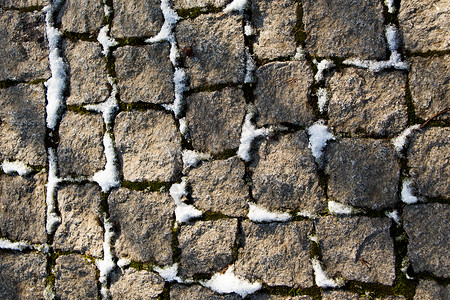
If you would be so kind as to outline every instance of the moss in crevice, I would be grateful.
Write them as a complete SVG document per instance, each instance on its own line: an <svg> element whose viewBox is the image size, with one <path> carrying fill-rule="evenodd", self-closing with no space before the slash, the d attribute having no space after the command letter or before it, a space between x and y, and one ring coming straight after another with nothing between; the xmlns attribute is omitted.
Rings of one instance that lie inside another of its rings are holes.
<svg viewBox="0 0 450 300"><path fill-rule="evenodd" d="M67 111L70 111L78 114L89 115L95 115L99 113L88 110L83 106L85 105L67 105Z"/></svg>
<svg viewBox="0 0 450 300"><path fill-rule="evenodd" d="M173 182L148 181L139 182L123 181L122 186L123 187L128 189L140 191L157 192L164 191L168 191L173 183Z"/></svg>
<svg viewBox="0 0 450 300"><path fill-rule="evenodd" d="M63 33L63 37L74 42L80 41L97 42L97 40L98 32L86 33L82 33L65 31Z"/></svg>
<svg viewBox="0 0 450 300"><path fill-rule="evenodd" d="M299 46L305 46L305 42L308 36L307 32L306 32L304 23L303 22L303 16L304 12L301 0L297 0L298 6L296 11L297 21L293 31L293 33L295 37L296 45Z"/></svg>
<svg viewBox="0 0 450 300"><path fill-rule="evenodd" d="M180 225L176 223L176 222L174 219L172 226L172 239L171 243L172 253L172 259L174 263L178 263L180 262L181 254L181 250L179 247L178 235L180 231Z"/></svg>
<svg viewBox="0 0 450 300"><path fill-rule="evenodd" d="M237 155L237 148L233 149L228 149L223 151L219 153L213 154L212 156L214 160L225 160L229 158L233 157Z"/></svg>
<svg viewBox="0 0 450 300"><path fill-rule="evenodd" d="M236 262L238 258L239 250L243 245L245 239L244 232L242 226L242 221L239 217L238 222L238 227L236 233L236 239L232 249L232 263Z"/></svg>
<svg viewBox="0 0 450 300"><path fill-rule="evenodd" d="M7 79L7 80L0 81L0 89L3 89L11 87L18 85L22 83L27 83L24 81L19 81Z"/></svg>
<svg viewBox="0 0 450 300"><path fill-rule="evenodd" d="M210 4L209 4L205 7L198 7L186 9L182 9L176 10L177 13L181 18L186 19L193 19L203 14L216 13L222 12L224 7L216 7Z"/></svg>
<svg viewBox="0 0 450 300"><path fill-rule="evenodd" d="M445 56L450 54L450 50L431 50L424 52L413 52L406 50L405 51L405 56L410 57L422 57L427 58L439 56Z"/></svg>
<svg viewBox="0 0 450 300"><path fill-rule="evenodd" d="M229 87L242 88L242 86L241 84L231 83L225 83L223 84L217 84L204 86L192 89L189 90L184 93L185 98L193 94L203 92L212 92L219 91L225 88Z"/></svg>
<svg viewBox="0 0 450 300"><path fill-rule="evenodd" d="M315 286L308 288L295 288L282 286L272 287L268 286L264 284L262 289L261 292L266 292L272 295L290 296L293 297L297 296L308 295L312 297L315 300L321 299L321 290L319 287Z"/></svg>
<svg viewBox="0 0 450 300"><path fill-rule="evenodd" d="M170 290L171 284L169 282L165 282L164 287L162 292L158 297L157 299L160 300L170 300Z"/></svg>
<svg viewBox="0 0 450 300"><path fill-rule="evenodd" d="M3 11L16 11L24 13L31 12L43 11L44 6L34 5L36 6L20 7L10 7L8 8L0 7L0 13Z"/></svg>
<svg viewBox="0 0 450 300"><path fill-rule="evenodd" d="M233 217L222 214L224 213L210 211L206 211L205 213L204 211L202 217L198 218L204 221L214 221L224 219L229 219L233 218Z"/></svg>
<svg viewBox="0 0 450 300"><path fill-rule="evenodd" d="M158 104L141 102L135 102L127 103L120 101L119 102L119 111L125 111L136 110L140 111L149 110L163 111L167 113L168 113L162 105Z"/></svg>
<svg viewBox="0 0 450 300"><path fill-rule="evenodd" d="M148 45L146 42L147 39L151 37L126 37L124 38L115 38L115 39L118 44L118 45L114 47L121 47L129 45L134 46L143 46Z"/></svg>

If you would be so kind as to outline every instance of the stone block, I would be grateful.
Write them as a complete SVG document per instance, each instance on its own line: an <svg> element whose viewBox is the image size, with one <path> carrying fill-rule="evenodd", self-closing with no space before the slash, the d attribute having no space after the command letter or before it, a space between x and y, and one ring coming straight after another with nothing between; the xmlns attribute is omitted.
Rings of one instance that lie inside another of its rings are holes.
<svg viewBox="0 0 450 300"><path fill-rule="evenodd" d="M201 7L202 8L210 6L218 7L222 7L231 2L233 2L230 0L174 0L174 9L178 10L183 9L189 9Z"/></svg>
<svg viewBox="0 0 450 300"><path fill-rule="evenodd" d="M418 300L441 299L449 299L450 297L450 285L447 284L446 286L440 285L437 283L431 280L420 280L418 285L416 289L416 292L414 296L414 300Z"/></svg>
<svg viewBox="0 0 450 300"><path fill-rule="evenodd" d="M112 277L112 281L110 289L111 298L114 300L128 299L132 300L149 299L159 299L158 296L164 291L164 279L154 273L143 270L138 271L131 268L125 270L122 274L114 274Z"/></svg>
<svg viewBox="0 0 450 300"><path fill-rule="evenodd" d="M220 300L239 300L243 298L235 294L228 294L220 295L215 293L211 290L207 288L198 285L184 286L179 284L175 284L171 286L170 293L170 299L174 300L197 299Z"/></svg>
<svg viewBox="0 0 450 300"><path fill-rule="evenodd" d="M98 32L101 28L103 24L104 14L103 4L102 1L96 0L87 0L83 1L75 0L65 0L60 9L57 18L57 22L61 24L61 30L66 32L83 33L91 33Z"/></svg>

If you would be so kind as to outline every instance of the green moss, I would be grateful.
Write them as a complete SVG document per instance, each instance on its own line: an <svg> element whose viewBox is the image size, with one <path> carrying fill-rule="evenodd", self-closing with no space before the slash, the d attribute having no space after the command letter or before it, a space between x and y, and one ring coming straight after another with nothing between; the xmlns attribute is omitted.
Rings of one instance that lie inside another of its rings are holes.
<svg viewBox="0 0 450 300"><path fill-rule="evenodd" d="M297 20L293 33L294 34L297 46L304 46L308 35L305 29L305 26L303 22L303 16L304 12L303 9L302 2L303 1L299 0L297 1L298 5L296 12Z"/></svg>
<svg viewBox="0 0 450 300"><path fill-rule="evenodd" d="M424 52L411 52L407 50L405 50L405 56L410 57L421 57L428 58L432 57L449 55L450 54L450 50L444 50L440 51L436 50L431 50Z"/></svg>
<svg viewBox="0 0 450 300"><path fill-rule="evenodd" d="M172 239L171 243L173 263L179 263L180 261L181 254L181 250L179 247L178 234L180 230L180 226L175 227L175 220L174 220L172 232Z"/></svg>
<svg viewBox="0 0 450 300"><path fill-rule="evenodd" d="M86 33L70 32L67 31L63 32L63 37L67 39L75 42L80 40L84 41L95 42L97 41L98 32Z"/></svg>
<svg viewBox="0 0 450 300"><path fill-rule="evenodd" d="M160 300L170 300L170 290L171 284L167 282L165 282L163 291L162 292L158 297L157 299Z"/></svg>
<svg viewBox="0 0 450 300"><path fill-rule="evenodd" d="M232 218L232 217L225 215L219 212L205 211L207 212L204 212L202 217L201 219L205 221L213 221L223 219L227 219Z"/></svg>
<svg viewBox="0 0 450 300"><path fill-rule="evenodd" d="M220 153L214 154L213 157L214 160L225 160L232 157L237 155L237 150L239 149L229 149Z"/></svg>
<svg viewBox="0 0 450 300"><path fill-rule="evenodd" d="M202 14L214 13L218 13L223 11L223 7L216 7L210 4L205 7L198 7L186 9L180 9L176 11L179 16L184 19L192 19L197 17Z"/></svg>
<svg viewBox="0 0 450 300"><path fill-rule="evenodd" d="M162 190L164 190L168 191L173 183L171 182L148 181L139 182L123 181L122 186L129 189L134 190L141 191L158 192Z"/></svg>
<svg viewBox="0 0 450 300"><path fill-rule="evenodd" d="M127 103L120 101L119 102L119 110L122 111L139 110L137 111L151 110L162 111L167 112L164 108L163 106L156 104L152 103L138 102Z"/></svg>
<svg viewBox="0 0 450 300"><path fill-rule="evenodd" d="M78 114L90 115L99 114L88 110L84 108L84 105L67 105L67 110Z"/></svg>
<svg viewBox="0 0 450 300"><path fill-rule="evenodd" d="M294 288L281 286L273 287L269 287L271 286L264 285L262 290L260 291L265 292L266 292L273 295L278 295L295 297L296 296L308 295L312 297L314 299L321 299L321 290L320 288L315 286L310 288Z"/></svg>

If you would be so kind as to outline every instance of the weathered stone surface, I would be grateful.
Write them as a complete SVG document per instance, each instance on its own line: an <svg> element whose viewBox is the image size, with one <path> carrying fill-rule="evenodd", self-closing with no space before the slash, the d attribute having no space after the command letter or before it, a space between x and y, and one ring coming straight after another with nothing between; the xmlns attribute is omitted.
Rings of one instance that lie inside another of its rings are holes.
<svg viewBox="0 0 450 300"><path fill-rule="evenodd" d="M100 189L96 186L91 184L81 186L75 185L69 185L60 189L57 196L59 211L61 215L61 223L55 233L53 246L58 250L67 251L77 251L91 256L100 257L102 254L103 230L100 221L100 206L101 202L100 193Z"/></svg>
<svg viewBox="0 0 450 300"><path fill-rule="evenodd" d="M43 6L47 5L51 1L47 0L0 0L0 7L5 8L21 8L32 7Z"/></svg>
<svg viewBox="0 0 450 300"><path fill-rule="evenodd" d="M220 7L224 6L229 3L233 1L230 0L174 0L174 8L178 10L179 9L187 9L201 7L205 7L209 6Z"/></svg>
<svg viewBox="0 0 450 300"><path fill-rule="evenodd" d="M286 286L298 288L299 287L309 287L313 285L313 274L312 267L309 261L310 249L310 242L307 237L312 229L310 222L293 222L286 224L275 223L267 224L256 224L245 220L242 224L244 235L244 247L239 250L238 258L235 269L235 274L242 276L251 281L260 280L270 286Z"/></svg>
<svg viewBox="0 0 450 300"><path fill-rule="evenodd" d="M118 0L113 1L114 15L111 31L112 36L120 38L125 37L148 37L156 35L160 30L164 22L164 18L161 9L161 2L158 0L150 0L146 1L136 0Z"/></svg>
<svg viewBox="0 0 450 300"><path fill-rule="evenodd" d="M338 132L343 132L353 134L363 134L378 137L392 137L397 135L406 128L408 120L405 94L406 76L400 72L388 72L374 73L370 71L351 68L336 72L330 80L329 85L331 94L328 109L330 119L328 124Z"/></svg>
<svg viewBox="0 0 450 300"><path fill-rule="evenodd" d="M44 299L43 295L45 287L47 275L46 272L46 258L43 254L29 253L24 254L20 253L0 253L0 298L5 300L22 299Z"/></svg>
<svg viewBox="0 0 450 300"><path fill-rule="evenodd" d="M154 273L144 270L138 271L131 268L125 270L123 274L113 276L112 283L110 289L112 299L119 299L117 300L126 299L134 300L145 299L158 299L157 297L163 292L164 286L164 279Z"/></svg>
<svg viewBox="0 0 450 300"><path fill-rule="evenodd" d="M411 69L409 82L412 98L415 108L415 112L417 116L425 120L433 116L444 109L450 107L450 55L445 56L425 58L421 57L415 57L411 58ZM438 118L448 120L450 119L449 114L445 114Z"/></svg>
<svg viewBox="0 0 450 300"><path fill-rule="evenodd" d="M325 206L324 192L319 185L319 180L314 159L308 146L308 137L304 131L298 131L298 132L280 137L270 138L262 143L259 149L258 158L254 166L252 166L253 174L253 196L258 204L270 210L306 210L310 212L317 212L322 210Z"/></svg>
<svg viewBox="0 0 450 300"><path fill-rule="evenodd" d="M415 0L404 0L401 4L398 18L401 30L403 34L405 48L412 52L425 52L431 50L450 50L450 11L447 9L449 4L447 0L413 1Z"/></svg>
<svg viewBox="0 0 450 300"><path fill-rule="evenodd" d="M111 193L108 199L110 216L111 221L117 229L115 246L115 250L118 257L127 257L132 260L143 262L155 262L160 265L166 265L172 263L172 251L171 247L172 235L172 227L174 207L173 201L168 195L152 192L153 193L120 189Z"/></svg>
<svg viewBox="0 0 450 300"><path fill-rule="evenodd" d="M104 15L103 5L102 1L96 0L87 0L83 1L71 0L65 0L62 5L57 18L57 23L61 22L61 30L63 31L81 33L92 33L101 29Z"/></svg>
<svg viewBox="0 0 450 300"><path fill-rule="evenodd" d="M93 264L88 262L83 256L75 254L59 256L56 260L56 265L54 270L55 278L55 294L58 299L97 299L98 295L96 273L96 268Z"/></svg>
<svg viewBox="0 0 450 300"><path fill-rule="evenodd" d="M445 286L440 285L433 281L429 280L420 280L419 284L416 289L416 292L414 296L414 300L418 300L441 299L449 299L450 297L450 287L449 285Z"/></svg>
<svg viewBox="0 0 450 300"><path fill-rule="evenodd" d="M101 115L87 114L79 114L69 111L67 111L61 122L59 130L60 143L57 149L60 176L65 177L71 175L84 175L91 176L97 171L102 170L106 162L103 150L103 123Z"/></svg>
<svg viewBox="0 0 450 300"><path fill-rule="evenodd" d="M246 215L248 208L247 201L249 197L249 189L244 179L245 173L245 165L238 157L233 157L226 160L218 160L210 162L205 162L199 168L191 170L189 174L189 181L192 188L192 197L194 202L194 206L204 211L218 212L229 216L242 217Z"/></svg>
<svg viewBox="0 0 450 300"><path fill-rule="evenodd" d="M325 300L364 300L368 299L368 297L359 295L359 294L351 292L343 291L324 291L322 299ZM402 296L388 296L384 297L378 297L372 299L379 300L405 300L406 298Z"/></svg>
<svg viewBox="0 0 450 300"><path fill-rule="evenodd" d="M217 16L213 14L206 14L198 17L192 20L185 20L180 22L176 28L176 37L186 68L186 72L190 80L190 88L196 88L207 85L211 85L233 83L243 83L246 69L246 60L243 31L242 26L242 16L238 15L227 15Z"/></svg>
<svg viewBox="0 0 450 300"><path fill-rule="evenodd" d="M12 160L18 160L31 165L44 165L47 160L47 156L44 143L45 141L46 127L45 120L46 116L45 111L45 93L42 85L29 85L21 84L0 90L0 161L7 159Z"/></svg>
<svg viewBox="0 0 450 300"><path fill-rule="evenodd" d="M450 205L434 203L432 204L424 204L409 206L405 207L403 214L404 228L409 237L408 250L408 255L411 261L412 266L415 272L430 272L439 277L450 278L450 260L448 254L448 250L450 247L450 242L448 234L450 231Z"/></svg>
<svg viewBox="0 0 450 300"><path fill-rule="evenodd" d="M312 107L308 104L309 88L313 81L313 72L305 60L300 61L286 62L275 62L267 64L259 68L256 72L257 81L254 93L255 100L254 101L259 113L258 125L272 124L285 122L303 126L307 126L312 124L315 118Z"/></svg>
<svg viewBox="0 0 450 300"><path fill-rule="evenodd" d="M31 177L27 177L0 175L0 231L4 237L14 241L20 241L24 240L33 243L44 243L46 240L46 205L45 199L46 191L45 187L46 181L46 174L40 173Z"/></svg>
<svg viewBox="0 0 450 300"><path fill-rule="evenodd" d="M242 90L235 88L225 88L221 90L213 92L202 92L193 94L186 99L188 106L186 114L186 120L191 135L193 147L197 150L203 152L221 153L226 150L235 149L239 147L239 142L241 131L241 125L245 116L245 100Z"/></svg>
<svg viewBox="0 0 450 300"><path fill-rule="evenodd" d="M338 218L333 216L327 216L319 219L316 224L316 232L322 252L322 260L325 267L325 271L329 276L334 277L340 275L346 279L367 282L375 282L387 285L393 285L395 278L395 259L393 242L390 236L391 219L385 218L351 217Z"/></svg>
<svg viewBox="0 0 450 300"><path fill-rule="evenodd" d="M101 54L102 48L96 43L82 41L74 42L65 39L65 47L64 52L68 62L70 79L70 94L66 100L66 104L70 105L75 104L91 104L105 101L109 94L106 67L106 61Z"/></svg>
<svg viewBox="0 0 450 300"><path fill-rule="evenodd" d="M337 202L354 206L372 209L380 209L394 206L398 201L397 192L400 173L400 168L397 161L397 155L392 145L386 141L366 139L353 139L345 138L340 141L329 145L326 154L326 173L329 174L328 189L328 194L330 199Z"/></svg>
<svg viewBox="0 0 450 300"><path fill-rule="evenodd" d="M261 59L273 59L279 57L293 56L296 52L295 29L297 20L296 13L298 5L296 0L278 0L272 1L259 0L252 1L251 8L253 22L256 28L256 38L253 46L255 55Z"/></svg>
<svg viewBox="0 0 450 300"><path fill-rule="evenodd" d="M408 166L410 169L410 175L414 184L414 188L420 195L428 197L439 197L450 198L450 181L447 179L450 178L450 151L449 144L450 128L430 128L425 131L417 133L411 142L408 152Z"/></svg>
<svg viewBox="0 0 450 300"><path fill-rule="evenodd" d="M170 299L175 300L196 299L219 300L238 300L243 298L235 294L228 294L222 295L216 294L211 290L207 288L203 287L199 285L185 286L177 284L171 286L170 293Z"/></svg>
<svg viewBox="0 0 450 300"><path fill-rule="evenodd" d="M238 229L238 224L237 219L222 219L215 221L200 221L190 225L182 226L178 238L179 246L181 253L179 271L179 275L185 278L190 278L197 274L211 274L220 271L229 265L232 261L233 249L235 242Z"/></svg>
<svg viewBox="0 0 450 300"><path fill-rule="evenodd" d="M173 90L173 78L172 65L169 59L169 43L157 43L144 46L129 46L121 47L113 53L116 58L116 70L121 100L125 102L138 102L138 101L150 103L169 103L173 102L174 95Z"/></svg>
<svg viewBox="0 0 450 300"><path fill-rule="evenodd" d="M165 112L148 110L150 111L138 111L122 112L116 117L114 129L116 146L123 166L123 175L125 180L132 181L173 181L182 168L181 157L181 138L174 121L171 115Z"/></svg>
<svg viewBox="0 0 450 300"><path fill-rule="evenodd" d="M0 61L0 81L10 80L27 81L37 79L45 79L51 76L48 63L48 45L45 36L45 14L42 12L21 13L14 10L3 11L0 15L0 46L0 57L3 57Z"/></svg>
<svg viewBox="0 0 450 300"><path fill-rule="evenodd" d="M249 297L250 300L312 300L313 298L309 296L305 295L301 296L284 296L278 295L260 294L254 294Z"/></svg>
<svg viewBox="0 0 450 300"><path fill-rule="evenodd" d="M321 57L330 56L349 57L347 56L357 57L363 59L384 59L386 55L386 43L384 35L383 14L383 10L382 3L377 0L340 0L331 2L326 0L302 0L303 8L303 20L307 34L306 43L306 48L312 55Z"/></svg>

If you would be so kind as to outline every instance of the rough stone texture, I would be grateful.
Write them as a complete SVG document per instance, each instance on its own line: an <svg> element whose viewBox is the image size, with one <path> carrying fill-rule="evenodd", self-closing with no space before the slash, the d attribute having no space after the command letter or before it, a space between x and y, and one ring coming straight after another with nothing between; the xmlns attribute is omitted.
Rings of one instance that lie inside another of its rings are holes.
<svg viewBox="0 0 450 300"><path fill-rule="evenodd" d="M433 0L425 1L405 0L401 2L398 18L401 30L403 34L405 48L412 52L425 52L431 50L450 50L450 13L448 0Z"/></svg>
<svg viewBox="0 0 450 300"><path fill-rule="evenodd" d="M56 265L54 270L55 278L55 294L58 299L97 299L98 293L96 275L97 270L94 264L87 261L83 256L76 254L59 256L56 260Z"/></svg>
<svg viewBox="0 0 450 300"><path fill-rule="evenodd" d="M395 278L395 265L394 246L390 234L391 219L385 218L351 217L339 218L331 216L319 218L316 224L316 232L322 252L322 260L325 267L325 271L331 278L340 275L345 279L366 282L375 282L387 285L393 285Z"/></svg>
<svg viewBox="0 0 450 300"><path fill-rule="evenodd" d="M116 117L114 129L116 146L118 151L119 158L122 162L124 179L130 181L173 181L182 168L181 157L181 138L176 126L170 114L159 111L131 111L129 112L122 112Z"/></svg>
<svg viewBox="0 0 450 300"><path fill-rule="evenodd" d="M160 30L164 22L164 18L161 9L161 2L158 0L149 0L145 1L137 0L118 0L113 1L114 15L111 31L112 36L120 38L125 37L144 37L142 36L148 37L156 35Z"/></svg>
<svg viewBox="0 0 450 300"><path fill-rule="evenodd" d="M46 128L45 120L46 116L45 109L45 93L41 84L35 85L31 85L19 84L19 85L0 90L0 162L6 159L13 160L18 160L31 165L44 165L47 160L47 156L44 142L45 138Z"/></svg>
<svg viewBox="0 0 450 300"><path fill-rule="evenodd" d="M245 116L245 110L246 106L243 91L236 88L225 88L221 90L213 92L202 92L193 94L186 99L188 106L186 113L186 120L191 135L193 147L198 151L205 152L219 153L227 150L239 148L241 129L241 125Z"/></svg>
<svg viewBox="0 0 450 300"><path fill-rule="evenodd" d="M82 1L76 0L65 0L62 5L57 18L57 23L61 22L61 30L63 31L81 33L92 33L101 29L104 16L103 1L95 0L86 0Z"/></svg>
<svg viewBox="0 0 450 300"><path fill-rule="evenodd" d="M227 15L217 16L213 14L206 14L198 17L192 20L185 20L180 22L175 29L176 37L186 69L186 72L190 80L190 88L192 89L207 85L211 85L233 83L243 83L246 69L246 52L244 44L244 38L242 26L242 16L238 15Z"/></svg>
<svg viewBox="0 0 450 300"><path fill-rule="evenodd" d="M424 204L409 206L405 207L403 214L404 228L409 237L408 250L408 255L411 261L412 266L415 272L430 272L439 277L450 278L450 260L448 254L448 249L450 249L450 240L448 234L450 231L450 205L434 203L435 204Z"/></svg>
<svg viewBox="0 0 450 300"><path fill-rule="evenodd" d="M255 295L250 295L249 298L251 300L313 300L313 298L309 296L305 295L301 296L292 296L294 297L288 296L275 295L263 294L253 294Z"/></svg>
<svg viewBox="0 0 450 300"><path fill-rule="evenodd" d="M172 263L172 250L171 246L172 236L172 227L174 207L173 201L168 195L152 192L153 193L120 189L111 193L108 199L110 218L115 227L117 239L115 243L115 250L118 257L127 257L132 260L149 263L150 262L155 262L160 265L166 265Z"/></svg>
<svg viewBox="0 0 450 300"><path fill-rule="evenodd" d="M296 288L301 287L305 288L313 286L313 274L312 267L309 260L310 250L310 242L306 236L311 233L312 227L309 222L292 222L288 224L279 224L275 223L267 224L256 224L249 221L243 221L242 225L244 234L244 244L243 248L239 249L238 259L236 263L235 274L246 278L252 282L256 280L261 280L269 286L287 286Z"/></svg>
<svg viewBox="0 0 450 300"><path fill-rule="evenodd" d="M419 284L416 289L416 294L415 292L414 300L419 300L440 299L449 299L450 297L450 285L443 286L436 283L436 282L429 280L420 280Z"/></svg>
<svg viewBox="0 0 450 300"><path fill-rule="evenodd" d="M51 1L47 0L0 0L0 7L5 8L23 8L30 7L43 6L47 5Z"/></svg>
<svg viewBox="0 0 450 300"><path fill-rule="evenodd" d="M154 273L143 270L139 271L129 268L120 276L113 277L110 289L111 296L113 300L116 299L120 300L123 299L137 300L142 299L158 299L157 297L163 292L164 286L164 279Z"/></svg>
<svg viewBox="0 0 450 300"><path fill-rule="evenodd" d="M197 169L193 169L189 174L189 179L192 189L192 197L194 202L194 206L204 211L218 212L229 216L242 217L246 215L248 211L247 201L249 197L249 189L244 179L245 175L245 165L238 157L233 157L226 160L219 160L205 163Z"/></svg>
<svg viewBox="0 0 450 300"><path fill-rule="evenodd" d="M216 294L211 290L207 288L203 287L199 285L185 286L177 284L171 286L170 293L170 299L175 300L197 299L218 300L238 300L243 298L235 294L230 294L222 295Z"/></svg>
<svg viewBox="0 0 450 300"><path fill-rule="evenodd" d="M46 258L43 254L29 253L24 254L20 253L0 253L0 298L5 300L22 299L44 299L43 295L45 287L47 275L46 272Z"/></svg>
<svg viewBox="0 0 450 300"><path fill-rule="evenodd" d="M0 61L0 81L11 80L24 81L28 81L36 79L45 79L51 76L48 64L48 45L45 36L45 14L42 12L21 13L17 11L11 10L9 11L2 11L0 15L0 46L0 57L3 57Z"/></svg>
<svg viewBox="0 0 450 300"><path fill-rule="evenodd" d="M100 193L100 189L96 186L91 184L81 186L75 185L69 185L60 189L57 196L59 211L61 215L61 223L55 233L53 246L58 250L67 251L77 251L92 256L98 257L102 256L103 230L100 220L100 206L101 202Z"/></svg>
<svg viewBox="0 0 450 300"><path fill-rule="evenodd" d="M323 292L323 296L322 299L325 300L366 300L369 298L352 292L342 291L325 291L327 292ZM386 297L382 297L370 298L368 299L383 300L405 300L406 298L402 296L388 296Z"/></svg>
<svg viewBox="0 0 450 300"><path fill-rule="evenodd" d="M414 184L414 188L420 196L433 197L439 197L450 198L450 172L450 151L449 144L450 128L431 128L424 131L417 133L412 140L408 152L408 166L410 169L410 175Z"/></svg>
<svg viewBox="0 0 450 300"><path fill-rule="evenodd" d="M417 116L425 120L433 116L444 109L450 107L450 55L447 56L426 58L418 57L411 58L411 69L409 82L412 98L415 108L415 112ZM450 119L450 114L447 113L438 118L448 120Z"/></svg>
<svg viewBox="0 0 450 300"><path fill-rule="evenodd" d="M174 7L176 10L181 9L188 9L200 7L205 7L209 6L220 7L224 6L229 3L233 1L231 0L174 0Z"/></svg>
<svg viewBox="0 0 450 300"><path fill-rule="evenodd" d="M251 3L251 9L253 22L256 29L256 38L253 47L255 55L261 59L273 59L279 57L293 56L296 52L295 29L297 20L296 13L298 5L296 0L276 0L272 1L258 0Z"/></svg>
<svg viewBox="0 0 450 300"><path fill-rule="evenodd" d="M303 126L311 125L315 118L312 107L308 104L309 88L313 81L313 72L305 60L300 61L288 62L275 62L267 64L259 68L256 72L257 81L254 92L254 101L259 113L258 125L272 124L285 122Z"/></svg>
<svg viewBox="0 0 450 300"><path fill-rule="evenodd" d="M314 159L308 146L308 137L304 131L298 131L298 132L280 137L270 138L260 146L256 163L252 166L253 174L253 196L258 204L270 210L306 210L312 212L318 212L325 208L325 203L324 192L319 184L319 180Z"/></svg>
<svg viewBox="0 0 450 300"><path fill-rule="evenodd" d="M190 225L186 225L182 227L178 236L179 247L181 251L179 271L179 275L185 278L190 278L197 274L211 274L222 270L232 263L233 248L235 243L238 227L238 223L237 219L223 219L215 221L200 221Z"/></svg>
<svg viewBox="0 0 450 300"><path fill-rule="evenodd" d="M70 77L70 94L66 101L66 105L81 104L89 104L98 103L104 101L109 96L106 66L106 59L101 55L102 48L96 43L82 41L74 42L65 39L65 48L64 52L68 62Z"/></svg>
<svg viewBox="0 0 450 300"><path fill-rule="evenodd" d="M328 109L329 121L329 125L334 128L337 132L343 132L353 134L365 134L378 137L392 137L398 135L401 131L407 127L408 119L405 94L406 76L400 72L390 72L374 73L370 71L351 68L336 72L330 80L329 85L331 93Z"/></svg>
<svg viewBox="0 0 450 300"><path fill-rule="evenodd" d="M363 59L384 59L386 55L386 43L384 34L383 15L383 10L382 3L377 0L338 0L334 1L322 0L302 0L303 8L303 21L307 35L306 42L306 49L314 56L320 56L357 57Z"/></svg>
<svg viewBox="0 0 450 300"><path fill-rule="evenodd" d="M337 202L354 206L372 209L381 209L394 206L398 201L397 192L400 173L400 168L397 161L397 156L393 147L388 141L365 139L353 139L345 138L340 141L329 145L326 154L326 172L329 176L328 187L328 195L330 199Z"/></svg>
<svg viewBox="0 0 450 300"><path fill-rule="evenodd" d="M150 103L169 103L173 102L174 95L173 90L173 78L172 65L169 59L169 50L170 48L168 43L159 43L155 44L142 46L127 46L119 48L114 54L116 58L116 71L121 100L125 102L138 102L138 101Z"/></svg>
<svg viewBox="0 0 450 300"><path fill-rule="evenodd" d="M97 171L102 170L106 162L104 154L103 143L103 123L101 115L85 114L79 114L69 111L67 111L60 124L59 133L60 142L57 150L60 176L65 177L71 175L81 175L92 176Z"/></svg>
<svg viewBox="0 0 450 300"><path fill-rule="evenodd" d="M46 182L46 174L40 173L33 176L27 177L0 175L0 231L3 236L14 241L20 241L24 240L33 243L44 243L46 240L46 211L45 196L46 190L45 186Z"/></svg>

